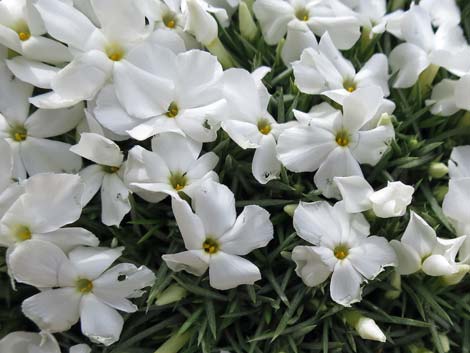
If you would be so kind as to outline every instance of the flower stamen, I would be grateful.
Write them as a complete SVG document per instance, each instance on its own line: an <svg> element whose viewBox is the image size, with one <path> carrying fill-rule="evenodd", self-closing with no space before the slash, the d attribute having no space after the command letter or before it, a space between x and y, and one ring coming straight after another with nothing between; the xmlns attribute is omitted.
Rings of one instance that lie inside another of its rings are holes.
<svg viewBox="0 0 470 353"><path fill-rule="evenodd" d="M219 243L215 239L211 238L207 238L203 243L203 250L207 253L212 255L218 252L220 247Z"/></svg>
<svg viewBox="0 0 470 353"><path fill-rule="evenodd" d="M84 294L89 293L93 290L93 282L87 279L78 279L76 283L76 287L79 292Z"/></svg>
<svg viewBox="0 0 470 353"><path fill-rule="evenodd" d="M295 16L296 14L297 19L299 19L301 21L308 21L309 19L309 13L307 9L302 8L302 9L297 10Z"/></svg>
<svg viewBox="0 0 470 353"><path fill-rule="evenodd" d="M174 102L172 102L169 107L167 113L165 115L169 118L174 118L178 115L179 111L179 109L176 103Z"/></svg>
<svg viewBox="0 0 470 353"><path fill-rule="evenodd" d="M338 245L340 246L335 247L334 251L333 251L336 258L340 260L341 260L345 259L348 255L349 252L347 247L343 245Z"/></svg>
<svg viewBox="0 0 470 353"><path fill-rule="evenodd" d="M176 191L180 191L184 189L187 184L187 179L185 175L181 173L177 172L176 173L172 173L169 178L169 181L172 186Z"/></svg>
<svg viewBox="0 0 470 353"><path fill-rule="evenodd" d="M344 147L348 146L350 142L348 133L345 131L339 131L336 135L335 140L338 145L342 147Z"/></svg>
<svg viewBox="0 0 470 353"><path fill-rule="evenodd" d="M13 140L17 142L21 142L26 140L28 135L27 134L27 130L22 126L16 126L10 131L10 135Z"/></svg>
<svg viewBox="0 0 470 353"><path fill-rule="evenodd" d="M29 240L32 238L32 234L30 230L27 226L19 226L15 229L14 233L16 237L19 241L24 241Z"/></svg>
<svg viewBox="0 0 470 353"><path fill-rule="evenodd" d="M263 135L267 135L271 132L272 128L270 122L266 119L260 119L257 124L258 129Z"/></svg>

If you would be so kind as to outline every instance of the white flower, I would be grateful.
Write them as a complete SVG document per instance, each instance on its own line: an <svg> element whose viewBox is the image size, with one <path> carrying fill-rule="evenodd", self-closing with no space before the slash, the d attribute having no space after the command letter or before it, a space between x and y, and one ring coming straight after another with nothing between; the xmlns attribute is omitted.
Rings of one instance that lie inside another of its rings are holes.
<svg viewBox="0 0 470 353"><path fill-rule="evenodd" d="M209 269L210 286L224 291L242 284L251 284L262 278L259 269L251 262L241 257L258 248L265 247L273 237L273 226L269 219L269 213L261 207L253 205L246 206L241 214L237 217L236 212L234 194L225 186L212 181L205 181L192 196L193 213L189 204L184 201L175 199L172 200L173 211L185 244L187 251L169 255L163 255L162 258L173 271L179 271L184 270L199 277Z"/></svg>
<svg viewBox="0 0 470 353"><path fill-rule="evenodd" d="M16 280L42 289L41 292L25 300L22 305L23 313L42 329L51 332L61 332L67 330L81 319L81 332L93 342L110 345L118 340L123 327L123 319L117 310L131 313L136 311L137 307L127 298L139 298L143 293L142 288L152 285L155 278L154 274L144 266L137 268L134 264L122 263L109 268L121 255L123 248L110 249L106 248L78 247L71 251L67 257L62 250L53 244L41 241L28 242L14 250L10 257L11 270Z"/></svg>
<svg viewBox="0 0 470 353"><path fill-rule="evenodd" d="M163 80L167 83L165 87L165 95L169 100L163 111L158 103L161 98L161 91L155 87L148 85L150 81L144 80L134 84L128 82L127 94L120 97L111 89L103 90L97 98L97 106L94 112L97 120L106 128L120 135L127 133L134 139L143 140L163 132L175 132L201 142L206 142L215 140L219 126L215 123L225 111L226 104L223 98L221 81L223 72L220 64L215 56L199 50L193 50L177 55L170 50L149 45L143 45L136 49L128 59L130 63L134 63L143 76L156 80ZM120 105L119 101L128 106L127 114Z"/></svg>
<svg viewBox="0 0 470 353"><path fill-rule="evenodd" d="M7 335L0 340L0 351L3 353L60 353L60 348L58 343L52 334L45 332L36 333L17 331L18 332L13 332ZM90 347L85 344L81 344L70 347L70 353L91 353Z"/></svg>
<svg viewBox="0 0 470 353"><path fill-rule="evenodd" d="M460 146L454 147L451 153L448 165L449 171L449 175L451 179L458 178L465 178L470 177L470 144L465 146Z"/></svg>
<svg viewBox="0 0 470 353"><path fill-rule="evenodd" d="M446 239L437 237L434 229L427 224L420 216L412 212L408 225L400 241L394 239L390 243L395 250L398 260L398 265L397 269L398 273L405 275L412 274L421 270L429 276L439 276L450 275L458 272L459 268L455 261L457 253L465 240L466 236L462 236L454 239Z"/></svg>
<svg viewBox="0 0 470 353"><path fill-rule="evenodd" d="M135 1L129 0L91 0L92 9L100 23L100 27L96 27L89 18L71 5L58 0L39 0L34 4L44 21L45 27L51 36L73 48L74 58L70 63L54 75L50 82L51 92L34 98L33 104L42 107L63 107L72 105L83 100L91 100L105 84L112 78L115 84L118 97L123 98L133 92L132 86L146 84L160 93L155 99L154 104L162 113L169 103L166 92L167 82L161 79L155 79L147 75L130 63L127 59L139 45L146 41L184 47L182 41L177 35L170 32L162 33L158 31L152 33L151 28L145 24L145 16L139 9ZM121 103L128 108L126 99L122 99Z"/></svg>
<svg viewBox="0 0 470 353"><path fill-rule="evenodd" d="M420 6L412 6L403 16L401 20L401 33L406 42L399 45L392 50L389 59L393 72L398 72L393 86L396 88L405 88L410 87L415 84L420 74L431 65L444 68L452 73L457 74L461 71L462 64L455 58L458 57L458 52L466 52L468 49L462 30L458 25L451 25L447 24L439 27L435 33L432 26L431 18L428 12Z"/></svg>
<svg viewBox="0 0 470 353"><path fill-rule="evenodd" d="M411 204L414 188L401 182L388 182L387 186L375 192L365 178L358 176L351 176L347 177L335 177L334 180L340 192L344 202L346 211L353 213L361 212L372 209L376 216L383 218L398 217L404 215L409 204Z"/></svg>
<svg viewBox="0 0 470 353"><path fill-rule="evenodd" d="M387 57L383 54L374 54L357 73L351 62L343 57L339 50L335 47L328 33L326 33L322 36L318 46L304 50L299 61L292 63L295 78L295 82L301 92L312 94L322 94L330 98L341 105L346 97L359 88L375 86L379 86L383 92L383 96L389 96L388 79L388 64Z"/></svg>
<svg viewBox="0 0 470 353"><path fill-rule="evenodd" d="M362 214L350 214L345 210L342 202L336 203L333 207L324 201L310 203L300 203L294 214L294 228L299 236L314 246L296 246L292 253L292 259L297 263L296 272L307 286L316 286L324 282L331 275L330 293L333 300L345 307L361 300L361 284L373 279L388 266L395 266L395 254L385 238L377 236L369 236L369 225Z"/></svg>
<svg viewBox="0 0 470 353"><path fill-rule="evenodd" d="M71 147L70 150L79 155L96 163L85 168L79 173L85 185L85 190L82 199L82 205L88 204L93 197L101 187L102 215L101 217L104 224L109 226L114 225L118 226L124 217L131 209L129 198L130 191L123 181L125 167L123 154L117 144L110 140L100 135L92 133L82 133L79 143Z"/></svg>
<svg viewBox="0 0 470 353"><path fill-rule="evenodd" d="M359 163L374 165L378 162L389 147L389 143L394 137L394 127L390 124L377 126L377 121L384 111L392 112L394 107L390 107L383 99L381 90L377 87L360 88L344 99L343 112L334 109L329 105L325 103L316 106L308 113L294 111L296 119L301 123L297 126L287 129L281 133L278 142L278 157L286 168L295 172L311 172L317 170L314 179L316 185L326 197L334 197L339 198L339 192L333 181L335 176L363 176Z"/></svg>
<svg viewBox="0 0 470 353"><path fill-rule="evenodd" d="M33 240L39 240L52 242L67 252L77 245L85 245L98 246L98 240L94 235L82 228L62 228L63 226L75 222L80 216L82 209L81 199L84 188L79 176L66 174L39 174L25 181L17 191L16 197L11 202L5 213L0 215L0 245L7 247Z"/></svg>
<svg viewBox="0 0 470 353"><path fill-rule="evenodd" d="M418 5L423 8L428 12L431 17L433 26L438 27L445 25L456 25L460 23L461 16L459 8L455 0L421 0Z"/></svg>
<svg viewBox="0 0 470 353"><path fill-rule="evenodd" d="M470 104L467 98L467 93L470 88L470 74L465 74L460 79L456 80L445 79L433 87L431 98L426 101L426 105L432 105L431 112L436 115L447 116L453 115L460 110L470 111Z"/></svg>
<svg viewBox="0 0 470 353"><path fill-rule="evenodd" d="M11 185L14 183L13 168L13 157L10 145L4 140L0 140L0 152L1 150L0 157L0 195Z"/></svg>
<svg viewBox="0 0 470 353"><path fill-rule="evenodd" d="M221 125L231 138L243 149L255 149L252 165L252 173L258 182L265 184L271 180L278 178L281 170L281 162L277 159L276 144L277 137L289 124L279 124L267 111L270 95L260 79L270 70L265 67L261 67L251 74L247 71L242 69L230 69L224 72L224 92L228 108Z"/></svg>
<svg viewBox="0 0 470 353"><path fill-rule="evenodd" d="M137 145L129 151L125 180L131 189L146 200L152 202L159 202L169 195L174 198L180 198L179 191L191 196L199 189L201 182L208 178L218 181L218 176L212 170L218 162L218 157L212 151L201 156L202 144L175 133L166 133L153 137L152 142L152 153Z"/></svg>
<svg viewBox="0 0 470 353"><path fill-rule="evenodd" d="M260 24L265 41L270 45L276 44L285 36L288 26L291 22L297 22L297 24L319 36L323 35L326 31L329 33L335 45L339 49L350 49L360 37L360 23L355 13L348 7L337 0L321 1L323 0L257 0L253 6L253 10Z"/></svg>
<svg viewBox="0 0 470 353"><path fill-rule="evenodd" d="M72 60L71 55L68 48L62 44L45 36L47 33L41 18L33 6L31 0L2 0L0 3L0 43L10 49L26 58L39 62L44 62L58 64Z"/></svg>
<svg viewBox="0 0 470 353"><path fill-rule="evenodd" d="M14 160L14 176L21 179L25 179L27 174L32 175L43 172L78 172L81 167L81 158L75 155L69 151L70 145L66 143L47 139L66 133L73 129L83 117L83 106L79 105L66 109L49 110L39 109L29 115L30 105L28 101L34 87L17 80L12 80L0 74L0 139L4 139L10 144Z"/></svg>

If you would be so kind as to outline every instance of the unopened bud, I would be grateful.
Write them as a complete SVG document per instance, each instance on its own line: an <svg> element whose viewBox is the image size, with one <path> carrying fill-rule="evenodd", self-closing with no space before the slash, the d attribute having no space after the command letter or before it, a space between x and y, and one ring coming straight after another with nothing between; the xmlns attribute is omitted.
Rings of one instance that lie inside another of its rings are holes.
<svg viewBox="0 0 470 353"><path fill-rule="evenodd" d="M239 26L240 32L243 37L249 41L254 40L258 32L258 29L251 13L246 3L242 1L239 6Z"/></svg>
<svg viewBox="0 0 470 353"><path fill-rule="evenodd" d="M469 271L470 273L470 266L466 264L458 264L458 272L454 274L443 276L441 277L441 281L444 285L448 286L455 285L461 282L462 280Z"/></svg>
<svg viewBox="0 0 470 353"><path fill-rule="evenodd" d="M447 336L447 335L441 333L441 334L438 335L442 347L444 352L446 352L446 353L450 351L450 345L449 340Z"/></svg>
<svg viewBox="0 0 470 353"><path fill-rule="evenodd" d="M362 315L358 312L353 310L349 310L344 314L344 318L349 325L354 328L359 335L363 339L384 342L386 341L386 337L382 331L373 319L366 317Z"/></svg>
<svg viewBox="0 0 470 353"><path fill-rule="evenodd" d="M387 113L383 113L380 117L377 126L382 126L391 125L392 123L393 116Z"/></svg>
<svg viewBox="0 0 470 353"><path fill-rule="evenodd" d="M218 37L217 36L214 40L207 44L206 43L206 47L209 51L209 52L217 57L219 61L225 69L235 66L233 58L229 52L226 49Z"/></svg>
<svg viewBox="0 0 470 353"><path fill-rule="evenodd" d="M293 217L295 211L298 206L298 204L291 204L284 206L284 208L283 209L285 213L292 217Z"/></svg>
<svg viewBox="0 0 470 353"><path fill-rule="evenodd" d="M440 185L433 188L433 194L437 201L440 203L442 202L449 189L447 185Z"/></svg>
<svg viewBox="0 0 470 353"><path fill-rule="evenodd" d="M395 271L393 271L390 277L390 282L391 286L395 289L389 290L385 293L385 297L388 299L393 300L397 299L400 295L402 290L401 289L401 277L399 273Z"/></svg>
<svg viewBox="0 0 470 353"><path fill-rule="evenodd" d="M193 333L190 331L188 331L182 334L176 334L169 339L154 352L156 353L177 353L188 341L191 337Z"/></svg>
<svg viewBox="0 0 470 353"><path fill-rule="evenodd" d="M448 172L448 168L444 163L440 162L432 162L430 165L428 172L431 177L434 178L439 179L445 176Z"/></svg>
<svg viewBox="0 0 470 353"><path fill-rule="evenodd" d="M182 299L187 295L187 291L183 288L180 286L176 284L172 284L159 295L157 296L156 305L161 306L180 301Z"/></svg>

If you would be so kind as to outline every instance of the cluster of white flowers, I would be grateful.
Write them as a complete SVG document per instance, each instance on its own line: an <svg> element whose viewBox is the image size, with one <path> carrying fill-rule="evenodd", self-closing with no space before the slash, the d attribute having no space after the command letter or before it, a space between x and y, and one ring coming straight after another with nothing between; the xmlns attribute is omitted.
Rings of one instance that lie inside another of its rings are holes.
<svg viewBox="0 0 470 353"><path fill-rule="evenodd" d="M250 167L255 181L264 185L280 177L284 169L294 173L315 172L313 180L322 201L299 203L292 216L297 235L307 243L291 250L297 274L308 287L319 286L330 278L331 300L348 307L361 300L363 285L391 266L402 276L420 271L456 283L470 270L470 210L464 206L470 204L470 146L455 147L449 162L450 186L442 210L457 230L457 239L440 238L421 216L408 210L415 188L391 179L376 192L367 180L363 165L375 167L389 150L396 134L393 113L396 107L390 99L390 88L409 88L425 77L429 86L440 67L460 79L446 79L434 86L428 104L433 114L447 116L470 108L467 97L470 86L470 48L459 25L461 13L453 0L422 0L408 9L386 13L386 0L256 0L252 6L233 0L0 0L0 246L7 247L6 260L11 281L37 287L38 293L22 302L22 312L38 326L42 333L13 333L0 340L1 353L61 352L52 333L67 331L80 320L82 333L95 343L110 345L119 340L124 321L118 311L132 313L138 309L129 299L143 296L143 288L152 286L156 278L148 267L116 262L124 250L121 246L99 247L100 240L86 229L72 226L100 189L102 224L119 227L132 208L133 193L148 203L158 203L170 196L172 210L187 250L161 256L169 269L201 276L208 270L210 286L223 291L243 284L250 285L262 278L263 270L242 256L267 245L275 236L269 213L259 206L249 205L237 216L235 196L214 171L220 158L205 147L223 134L242 149L255 149ZM300 92L324 100L306 112L293 109L294 121L280 122L269 112L272 88L262 82L271 69L261 65L251 72L240 67L218 38L219 27L228 27L237 8L246 38L257 36L256 17L266 44L283 46L279 53ZM360 44L363 48L386 31L400 43L388 55L376 53L359 69L340 52ZM362 212L373 218L411 217L400 241L370 234L370 224ZM363 338L385 341L385 336L369 318L352 320ZM70 353L90 353L89 346L72 346Z"/></svg>

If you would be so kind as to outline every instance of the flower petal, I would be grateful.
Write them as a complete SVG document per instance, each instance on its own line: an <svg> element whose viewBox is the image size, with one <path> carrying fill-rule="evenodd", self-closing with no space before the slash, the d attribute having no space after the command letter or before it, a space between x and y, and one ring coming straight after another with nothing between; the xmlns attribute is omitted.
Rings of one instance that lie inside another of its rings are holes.
<svg viewBox="0 0 470 353"><path fill-rule="evenodd" d="M325 265L320 256L316 252L311 249L315 247L305 246L296 246L292 252L292 259L296 264L296 272L298 276L302 278L302 279L306 286L314 287L322 283L327 280L331 273L329 266Z"/></svg>
<svg viewBox="0 0 470 353"><path fill-rule="evenodd" d="M131 210L131 206L129 198L130 192L128 188L117 174L105 174L101 190L102 208L102 223L109 226L113 225L118 226L126 214Z"/></svg>
<svg viewBox="0 0 470 353"><path fill-rule="evenodd" d="M186 201L180 200L173 198L172 201L172 207L173 213L177 222L179 229L184 241L186 249L193 250L202 249L202 245L206 237L206 232L204 228L203 224L201 220L197 215L193 213L190 206Z"/></svg>
<svg viewBox="0 0 470 353"><path fill-rule="evenodd" d="M405 243L400 242L396 240L391 240L390 244L393 248L397 257L397 267L396 271L401 275L407 275L412 274L420 270L421 266L421 259L418 253L409 245Z"/></svg>
<svg viewBox="0 0 470 353"><path fill-rule="evenodd" d="M202 250L191 250L173 254L168 254L162 255L162 258L170 269L176 272L183 271L183 270L196 276L201 276L207 271L209 258Z"/></svg>
<svg viewBox="0 0 470 353"><path fill-rule="evenodd" d="M99 245L99 240L94 234L87 230L83 228L73 227L68 228L62 228L55 231L41 234L35 234L33 237L34 240L39 240L49 242L54 244L61 249L66 253L70 252L73 249L78 246L88 246L95 247Z"/></svg>
<svg viewBox="0 0 470 353"><path fill-rule="evenodd" d="M83 247L77 247L70 252L68 256L72 264L76 267L78 274L91 281L97 278L105 271L121 256L124 249L123 247L113 248Z"/></svg>
<svg viewBox="0 0 470 353"><path fill-rule="evenodd" d="M352 304L360 301L362 294L361 284L363 280L361 276L354 268L350 261L346 260L342 260L337 262L334 269L331 280L330 289L331 298L337 303L350 308Z"/></svg>
<svg viewBox="0 0 470 353"><path fill-rule="evenodd" d="M432 252L437 243L436 234L433 228L429 225L418 215L414 212L411 212L410 220L401 239L402 243L404 243L412 247L419 255L422 258L429 256Z"/></svg>
<svg viewBox="0 0 470 353"><path fill-rule="evenodd" d="M251 285L255 282L261 279L261 274L258 268L251 262L241 257L225 253L221 251L218 253L211 256L209 267L210 284L214 289L224 290L231 289L243 284Z"/></svg>

